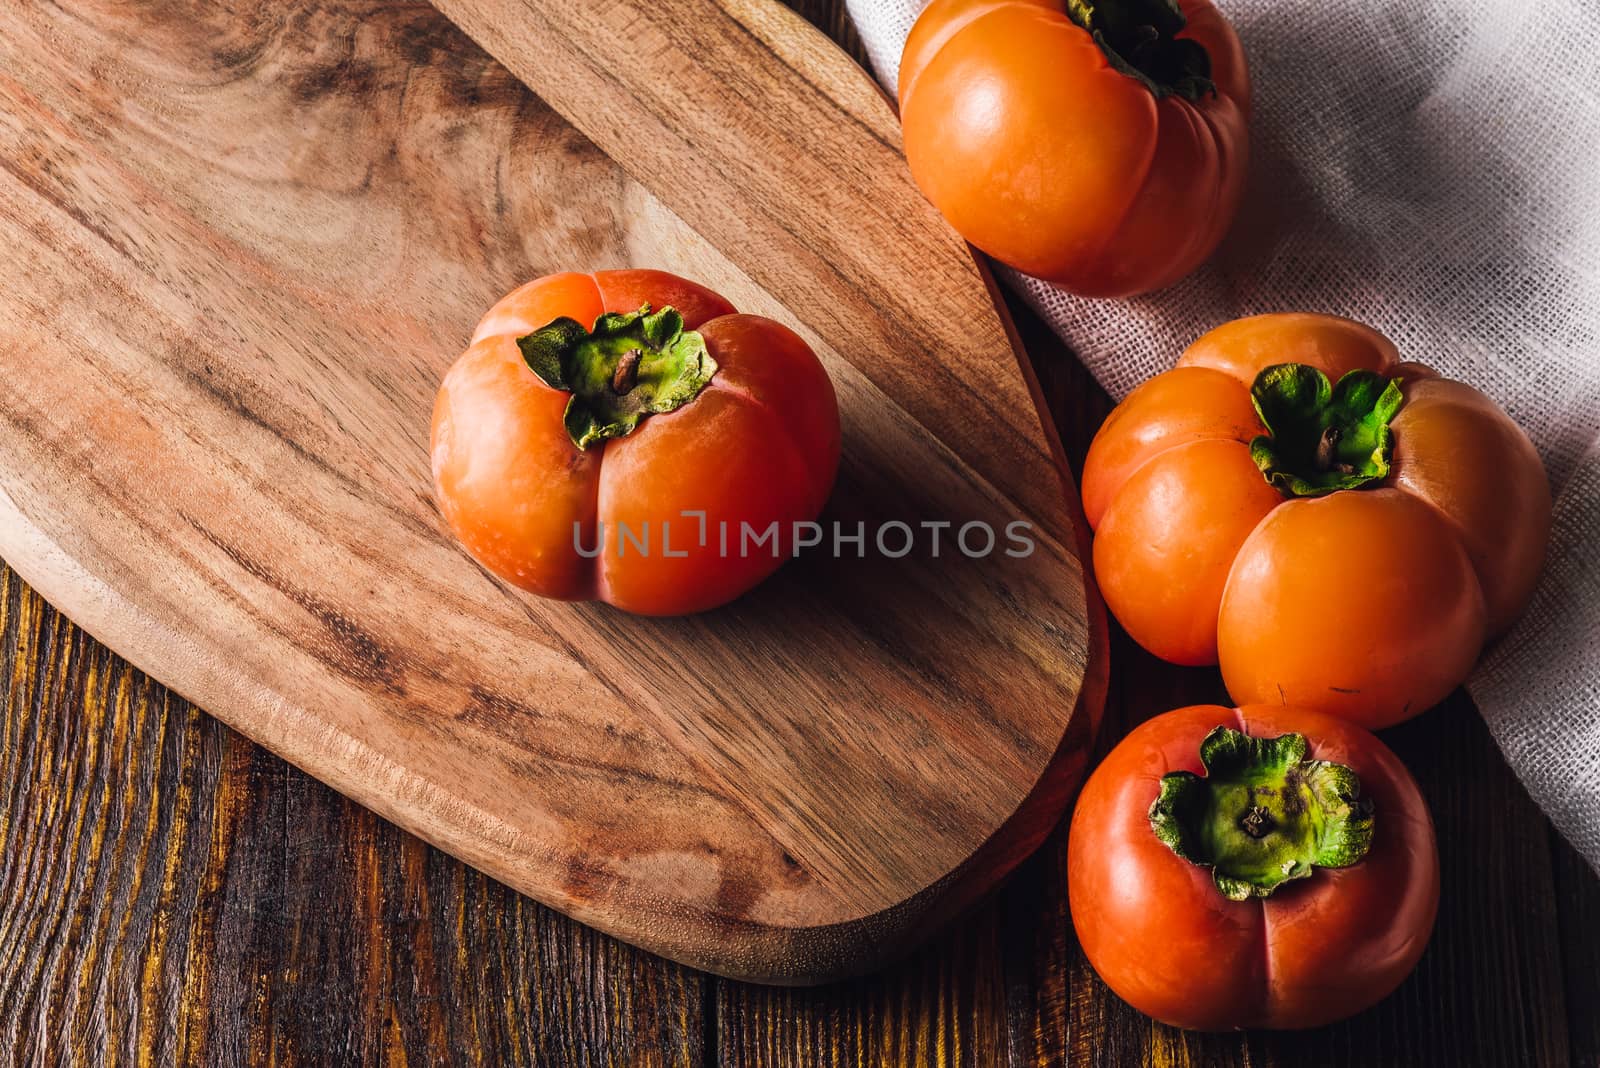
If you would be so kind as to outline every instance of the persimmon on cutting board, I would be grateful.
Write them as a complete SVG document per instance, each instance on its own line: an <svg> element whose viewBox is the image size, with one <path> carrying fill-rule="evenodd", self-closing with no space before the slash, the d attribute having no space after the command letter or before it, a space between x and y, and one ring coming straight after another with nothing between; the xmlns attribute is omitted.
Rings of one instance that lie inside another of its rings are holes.
<svg viewBox="0 0 1600 1068"><path fill-rule="evenodd" d="M838 404L826 372L802 338L772 318L738 313L723 297L689 280L655 269L552 273L519 286L485 313L468 348L444 376L433 410L430 448L436 494L444 517L472 555L507 582L542 596L568 600L600 600L634 613L680 616L717 607L748 591L811 541L820 545L827 534L814 522L833 485L840 452Z"/></svg>

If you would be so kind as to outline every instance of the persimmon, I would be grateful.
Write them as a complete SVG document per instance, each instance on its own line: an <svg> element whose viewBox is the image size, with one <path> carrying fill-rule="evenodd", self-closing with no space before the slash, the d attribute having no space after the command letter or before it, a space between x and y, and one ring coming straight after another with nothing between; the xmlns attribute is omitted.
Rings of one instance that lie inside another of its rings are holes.
<svg viewBox="0 0 1600 1068"><path fill-rule="evenodd" d="M1068 894L1073 923L1086 957L1105 983L1134 1007L1169 1024L1198 1030L1314 1027L1348 1016L1384 998L1414 969L1431 935L1438 905L1439 871L1433 824L1415 782L1397 757L1367 730L1338 718L1292 707L1270 706L1193 706L1158 715L1137 728L1115 747L1084 785L1071 822L1068 850Z"/></svg>
<svg viewBox="0 0 1600 1068"><path fill-rule="evenodd" d="M1229 226L1240 198L1247 163L1250 90L1244 54L1234 31L1210 0L932 0L915 23L902 53L898 91L906 156L914 179L931 202L966 240L1006 264L1088 296L1125 296L1161 288L1186 275L1211 253Z"/></svg>
<svg viewBox="0 0 1600 1068"><path fill-rule="evenodd" d="M635 613L661 615L701 611L731 600L764 579L792 553L795 524L814 521L830 492L839 459L840 427L834 390L824 368L800 336L774 320L736 312L725 299L700 285L657 270L618 270L546 275L511 292L486 313L467 349L446 374L436 399L432 423L432 468L441 512L468 552L503 579L541 596L570 600L598 599Z"/></svg>
<svg viewBox="0 0 1600 1068"><path fill-rule="evenodd" d="M1107 604L1134 640L1163 659L1193 665L1217 663L1235 701L1284 703L1339 714L1374 728L1396 723L1437 703L1465 678L1486 641L1506 629L1526 605L1540 571L1551 522L1551 493L1541 460L1524 432L1483 393L1400 358L1392 342L1360 323L1325 315L1277 314L1243 319L1218 327L1191 345L1174 368L1142 384L1114 410L1091 444L1082 482L1086 518L1094 529L1093 568Z"/></svg>

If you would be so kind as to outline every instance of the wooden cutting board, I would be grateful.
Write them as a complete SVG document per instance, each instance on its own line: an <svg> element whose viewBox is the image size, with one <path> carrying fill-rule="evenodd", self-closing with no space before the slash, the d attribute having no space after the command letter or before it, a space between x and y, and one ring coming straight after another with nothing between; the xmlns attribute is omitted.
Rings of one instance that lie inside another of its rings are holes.
<svg viewBox="0 0 1600 1068"><path fill-rule="evenodd" d="M1003 877L1049 830L1081 772L1104 683L1104 630L1084 583L1071 480L986 275L911 188L891 111L863 73L809 27L770 3L442 4L576 124L568 123L428 6L376 0L63 0L0 6L0 556L98 638L225 721L379 813L539 900L645 948L727 975L782 982L824 981L895 954ZM687 620L637 620L603 606L544 602L497 583L451 542L431 499L426 439L433 392L484 308L513 285L551 269L653 264L697 279L801 331L826 363L841 399L846 454L827 522L1031 523L1036 552L1024 559L920 548L904 559L807 554L731 607ZM631 58L595 53L606 36L631 42Z"/></svg>

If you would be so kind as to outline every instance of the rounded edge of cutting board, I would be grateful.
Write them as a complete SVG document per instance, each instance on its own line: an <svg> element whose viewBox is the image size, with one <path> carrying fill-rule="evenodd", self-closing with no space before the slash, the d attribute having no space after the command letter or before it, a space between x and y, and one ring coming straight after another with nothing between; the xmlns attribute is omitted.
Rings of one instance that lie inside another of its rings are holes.
<svg viewBox="0 0 1600 1068"><path fill-rule="evenodd" d="M540 607L489 578L450 543L429 498L424 449L425 406L471 315L520 278L503 275L511 257L461 242L462 231L508 247L524 214L559 209L466 168L515 155L514 176L544 165L517 146L553 144L596 194L574 195L571 235L589 234L598 204L629 189L596 154L415 9L378 13L347 0L258 42L233 40L248 24L203 11L179 29L99 37L91 17L54 27L63 65L18 58L16 72L33 90L8 102L35 122L0 127L49 166L30 178L0 175L7 238L31 251L0 321L34 393L0 402L0 435L12 448L0 470L0 536L19 573L111 647L249 736L408 830L551 906L638 945L714 972L770 982L824 982L892 957L994 884L1043 839L1080 776L1103 694L1105 639L1059 445L987 272L941 229L930 261L958 274L942 282L978 327L977 356L998 367L999 455L957 454L973 428L849 342L915 345L940 335L902 333L866 300L866 334L840 334L825 318L774 308L800 330L820 321L819 349L852 351L849 388L874 405L893 404L895 428L948 485L971 486L984 508L1021 509L1055 540L1056 574L1075 583L1038 617L1066 627L1039 646L1082 651L1022 692L1053 695L1022 778L990 796L960 855L926 879L900 867L854 886L851 864L898 865L846 833L843 851L824 825L794 841L793 805L828 798L828 789L801 780L798 801L746 786L735 745L748 725L715 702L672 708L616 664L577 658L546 630L621 625L607 610ZM740 887L687 888L627 877L629 837L672 850L694 880L722 874L728 849L771 871L801 867L816 884L791 922L748 919ZM239 127L208 129L212 92L247 119L249 152L221 168L207 154L238 141ZM678 623L738 640L743 619L779 632L756 598L719 617ZM193 61L164 67L157 53L209 32L219 36L218 74ZM83 94L63 70L105 48L103 74L129 96ZM446 591L454 616L426 625L406 587ZM185 9L178 1L143 10L80 0L72 6L130 22ZM666 211L661 217L692 263L711 263L710 245ZM274 122L326 134L301 155L274 144ZM937 693L911 664L898 677L933 716ZM375 275L359 258L387 240L406 254ZM58 15L19 10L17 49ZM863 465L856 486L892 491L893 471ZM982 636L1003 653L1029 629L1003 626ZM297 35L348 33L353 56ZM625 227L591 261L635 250ZM591 824L565 806L585 790L595 800ZM652 822L651 804L684 805L676 823ZM405 107L370 107L369 95L404 91ZM914 865L933 838L895 844ZM53 345L60 356L47 373L30 362ZM805 596L793 564L774 580ZM464 215L451 230L433 217L443 205ZM730 263L719 284L755 286ZM981 746L953 763L982 770ZM1026 672L1027 654L1010 648L1006 665ZM163 98L163 78L177 78L184 93ZM983 687L960 695L976 711ZM251 206L281 197L264 217Z"/></svg>
<svg viewBox="0 0 1600 1068"><path fill-rule="evenodd" d="M874 914L838 924L785 928L730 924L721 933L723 953L680 958L668 951L664 955L726 978L780 986L812 986L852 978L891 963L916 951L926 939L1000 886L1008 875L1049 839L1085 777L1104 704L1109 673L1102 626L1098 654L1093 653L1068 731L1052 763L1013 815L968 860L944 878L897 905Z"/></svg>

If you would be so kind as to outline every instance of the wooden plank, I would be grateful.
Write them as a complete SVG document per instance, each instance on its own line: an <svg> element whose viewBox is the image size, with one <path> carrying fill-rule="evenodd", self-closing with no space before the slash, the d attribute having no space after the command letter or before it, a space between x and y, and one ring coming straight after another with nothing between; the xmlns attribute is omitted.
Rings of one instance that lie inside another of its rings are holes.
<svg viewBox="0 0 1600 1068"><path fill-rule="evenodd" d="M961 923L956 933L941 937L935 946L878 975L845 984L813 989L777 989L723 981L716 984L717 1063L727 1068L776 1065L808 1068L837 1065L965 1065L977 1068L1005 1063L1004 990L994 913L986 908L974 923Z"/></svg>
<svg viewBox="0 0 1600 1068"><path fill-rule="evenodd" d="M0 221L0 345L11 354L0 409L0 550L42 593L135 662L336 788L532 896L630 941L723 974L808 982L868 967L991 885L1040 841L1082 765L1089 719L1074 713L1096 643L1070 508L1016 354L974 261L931 212L896 219L875 276L857 264L823 315L814 302L835 274L770 247L762 271L804 299L796 310L680 221L426 9L348 2L73 3L4 8L0 51ZM827 518L854 525L1029 521L1038 548L1030 555L805 556L735 605L686 620L648 620L523 596L492 580L450 540L431 501L425 433L434 389L481 309L515 282L556 268L646 262L696 276L749 310L788 320L814 343L840 394L845 460ZM877 136L888 114L862 73L817 34L756 4L739 10L768 36L751 69L804 127L865 121L829 139L829 155L869 184L832 189L870 211L905 169ZM819 64L841 84L825 108L791 71ZM764 185L756 211L805 223L810 203L778 204Z"/></svg>
<svg viewBox="0 0 1600 1068"><path fill-rule="evenodd" d="M0 565L0 1044L6 1063L64 1065L347 1065L527 1063L532 1064L696 1066L704 1054L704 977L584 928L467 868L298 772L159 686L76 628Z"/></svg>
<svg viewBox="0 0 1600 1068"><path fill-rule="evenodd" d="M1564 973L1570 1063L1579 1066L1600 1066L1600 878L1582 857L1552 829L1550 833L1550 846L1555 868L1555 904L1559 922L1559 947Z"/></svg>

